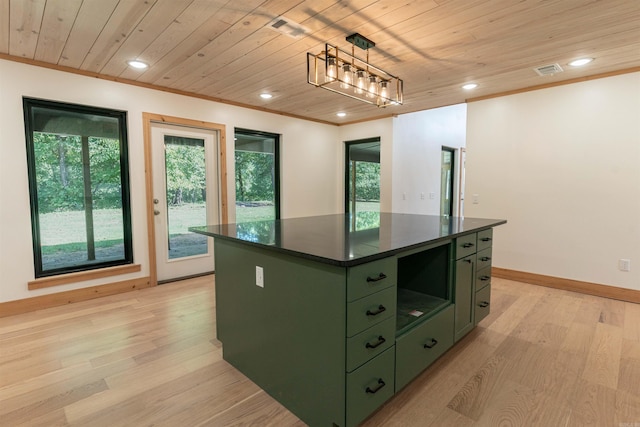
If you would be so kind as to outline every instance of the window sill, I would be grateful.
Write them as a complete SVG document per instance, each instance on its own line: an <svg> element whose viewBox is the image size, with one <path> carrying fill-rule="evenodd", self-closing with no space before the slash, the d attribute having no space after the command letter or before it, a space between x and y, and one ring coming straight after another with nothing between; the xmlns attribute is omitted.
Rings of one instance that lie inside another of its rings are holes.
<svg viewBox="0 0 640 427"><path fill-rule="evenodd" d="M95 279L137 272L141 271L141 265L137 264L129 264L127 265L111 267L100 269L67 274L43 278L28 282L28 289L31 290L46 288L61 285L80 282Z"/></svg>

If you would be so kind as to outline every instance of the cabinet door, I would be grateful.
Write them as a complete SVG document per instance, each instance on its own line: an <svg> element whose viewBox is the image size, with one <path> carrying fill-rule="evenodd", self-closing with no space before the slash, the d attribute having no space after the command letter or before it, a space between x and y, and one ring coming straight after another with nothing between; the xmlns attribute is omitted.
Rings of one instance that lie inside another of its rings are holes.
<svg viewBox="0 0 640 427"><path fill-rule="evenodd" d="M475 291L474 287L475 275L475 261L476 255L471 255L456 261L455 280L455 341L457 341L474 328L474 303Z"/></svg>

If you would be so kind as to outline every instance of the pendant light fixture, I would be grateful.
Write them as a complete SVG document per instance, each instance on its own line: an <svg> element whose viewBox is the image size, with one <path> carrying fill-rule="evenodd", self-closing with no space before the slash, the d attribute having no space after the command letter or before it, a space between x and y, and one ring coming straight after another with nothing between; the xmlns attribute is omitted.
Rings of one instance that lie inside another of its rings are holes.
<svg viewBox="0 0 640 427"><path fill-rule="evenodd" d="M326 43L323 51L317 54L307 53L307 65L308 83L379 107L384 107L388 105L398 105L403 103L403 80L375 66L369 62L369 49L375 46L375 43L356 32L345 39L352 45L350 53L330 44ZM355 46L366 51L366 60L355 56Z"/></svg>

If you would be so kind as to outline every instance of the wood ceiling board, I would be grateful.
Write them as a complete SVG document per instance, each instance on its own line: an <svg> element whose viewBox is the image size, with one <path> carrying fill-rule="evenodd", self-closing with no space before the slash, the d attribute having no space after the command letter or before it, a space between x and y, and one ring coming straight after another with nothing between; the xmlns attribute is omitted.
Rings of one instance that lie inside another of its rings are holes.
<svg viewBox="0 0 640 427"><path fill-rule="evenodd" d="M233 25L229 23L231 14L243 14L240 16L245 16L244 12L240 12L236 10L221 9L219 12L211 16L197 28L172 49L165 53L160 59L153 63L153 67L147 70L137 78L137 80L152 84L164 86L169 86L169 82L178 78L188 72L190 66L185 64L187 60L196 61L203 63L208 59L202 50L217 37L228 30ZM198 63L190 62L191 67ZM158 52L158 56L162 54L162 52Z"/></svg>
<svg viewBox="0 0 640 427"><path fill-rule="evenodd" d="M170 27L184 11L188 7L193 3L193 0L157 0L156 4L148 12L130 33L128 37L120 43L118 50L112 55L102 69L101 73L114 76L120 76L125 70L130 69L126 61L137 59L151 65L150 61L142 53ZM136 76L133 71L131 76Z"/></svg>
<svg viewBox="0 0 640 427"><path fill-rule="evenodd" d="M36 0L27 2L16 0L12 0L8 11L10 16L9 35L9 54L15 56L33 59L36 49L38 37L40 33L42 19L44 11L46 0Z"/></svg>
<svg viewBox="0 0 640 427"><path fill-rule="evenodd" d="M267 1L263 6L274 12L266 13L261 10L255 10L238 17L235 23L224 32L218 35L205 46L200 49L198 53L204 56L192 56L185 59L182 64L177 67L168 80L169 87L192 92L192 86L197 84L203 78L218 70L219 57L226 52L233 51L228 55L241 54L240 42L244 48L250 48L251 42L251 37L254 33L263 29L266 24L275 17L285 12L289 9L284 1ZM270 30L268 31L274 35L278 35Z"/></svg>
<svg viewBox="0 0 640 427"><path fill-rule="evenodd" d="M640 1L617 0L597 1L576 0L532 1L488 0L341 0L182 0L178 3L167 0L84 0L78 10L78 0L0 0L0 28L0 48L20 62L60 65L90 76L101 72L106 79L125 81L135 80L142 86L198 96L263 110L271 106L277 113L339 123L389 116L389 112L306 84L306 52L320 52L328 42L348 51L350 46L344 38L353 32L359 32L377 44L370 52L371 63L403 79L405 84L405 105L394 107L394 114L452 104L479 97L626 69L640 66ZM309 28L310 34L300 39L292 39L264 27L270 20L280 14ZM559 62L567 71L547 78L538 77L532 67ZM137 56L153 65L147 71L136 71L124 66L130 56ZM596 61L581 69L567 68L566 62L581 56L593 56ZM464 91L459 87L471 79L481 84L475 91ZM264 88L274 92L275 98L266 102L257 96ZM344 120L334 116L339 109L349 114ZM68 22L75 8L76 15L72 27ZM356 49L358 57L367 56L363 50ZM52 19L62 16L62 22Z"/></svg>
<svg viewBox="0 0 640 427"><path fill-rule="evenodd" d="M284 35L280 35L255 49L251 55L244 55L225 67L221 77L217 76L208 80L208 86L203 86L202 90L208 92L214 92L219 96L237 93L238 87L242 88L246 87L246 79L253 79L262 82L265 89L269 85L264 84L264 79L282 70L286 70L294 64L299 66L304 63L307 52L311 45L316 45L319 40L316 28L321 26L320 31L327 28L316 19L315 15L301 21L295 21L310 29L310 34L300 39L294 39ZM334 11L325 9L319 12L326 16L331 16L332 12L339 15L343 10ZM313 2L316 9L321 8L325 3L330 4L335 2L326 0L322 2ZM288 13L287 17L296 15Z"/></svg>
<svg viewBox="0 0 640 427"><path fill-rule="evenodd" d="M37 45L34 57L35 60L53 63L58 63L83 0L65 0L54 7L50 1L45 7L41 26L40 35L37 40Z"/></svg>
<svg viewBox="0 0 640 427"><path fill-rule="evenodd" d="M10 3L9 0L0 0L0 53L9 54L9 43L10 21L10 11L9 7Z"/></svg>
<svg viewBox="0 0 640 427"><path fill-rule="evenodd" d="M86 71L97 72L101 72L104 66L117 51L138 24L155 4L157 0L146 0L143 2L139 1L119 2L103 29L83 61L81 68Z"/></svg>
<svg viewBox="0 0 640 427"><path fill-rule="evenodd" d="M138 54L139 58L146 62L157 74L161 74L163 69L160 62L163 58L170 54L195 33L205 24L207 24L207 34L211 35L209 28L215 28L222 33L228 26L215 16L221 14L221 10L230 0L217 1L205 0L195 0L167 25L162 27L162 32ZM121 78L138 79L142 76L135 70L128 68L118 74ZM196 48L188 49L193 54L197 52L200 47L206 44L207 37L204 37ZM145 74L143 79L153 80L153 76Z"/></svg>
<svg viewBox="0 0 640 427"><path fill-rule="evenodd" d="M79 69L91 48L104 28L120 0L96 0L94 1L84 1L81 6L60 57L58 64L69 67Z"/></svg>
<svg viewBox="0 0 640 427"><path fill-rule="evenodd" d="M203 90L212 84L216 84L220 80L218 75L235 76L235 72L234 63L248 57L256 59L251 62L258 62L263 55L280 61L271 61L272 66L276 66L281 62L288 57L294 56L299 53L304 56L304 50L286 49L291 42L289 37L282 35L267 28L261 28L244 41L234 47L235 49L227 51L220 57L216 58L216 64L217 68L209 71L207 75L192 86L190 86L190 90L197 91ZM336 7L323 10L323 14L331 16L333 8L344 16L344 7L338 4ZM299 5L286 13L287 18L291 12L291 16L296 16L298 11L302 10L301 6ZM313 33L305 38L307 40L315 40L316 36ZM263 66L256 66L255 69L263 70L267 67ZM369 4L373 0L361 0L362 3ZM323 3L320 3L315 6L321 8ZM308 9L307 5L302 5L303 9ZM302 25L307 25L307 21L303 21Z"/></svg>

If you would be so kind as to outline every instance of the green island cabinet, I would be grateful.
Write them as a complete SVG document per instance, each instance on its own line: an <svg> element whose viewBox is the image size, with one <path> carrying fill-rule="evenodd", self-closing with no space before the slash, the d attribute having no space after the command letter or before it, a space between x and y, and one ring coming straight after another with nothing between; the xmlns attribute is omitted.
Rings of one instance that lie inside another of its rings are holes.
<svg viewBox="0 0 640 427"><path fill-rule="evenodd" d="M490 295L492 228L507 221L502 220L382 213L365 213L361 215L331 215L237 224L212 225L192 228L194 232L214 237L217 337L222 342L223 358L310 426L345 427L358 425L439 357L489 313Z"/></svg>

